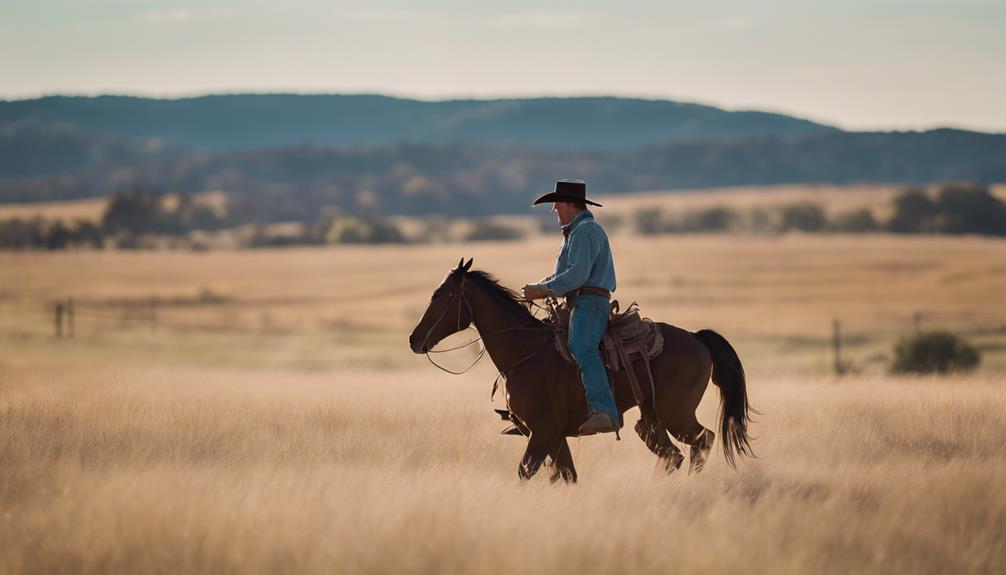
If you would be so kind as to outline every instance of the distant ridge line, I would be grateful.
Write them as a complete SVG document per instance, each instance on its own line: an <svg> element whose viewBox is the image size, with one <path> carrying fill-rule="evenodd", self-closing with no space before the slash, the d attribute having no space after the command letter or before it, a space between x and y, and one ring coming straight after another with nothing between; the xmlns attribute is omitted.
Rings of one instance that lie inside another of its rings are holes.
<svg viewBox="0 0 1006 575"><path fill-rule="evenodd" d="M838 128L778 113L748 110L730 111L702 104L616 96L591 96L424 100L376 94L309 94L257 93L249 94L212 94L175 98L156 98L127 95L77 96L54 95L31 99L0 102L0 124L31 118L44 123L72 124L84 132L131 138L160 138L192 150L233 150L308 145L350 147L410 143L503 143L563 150L618 150L679 142L835 132Z"/></svg>

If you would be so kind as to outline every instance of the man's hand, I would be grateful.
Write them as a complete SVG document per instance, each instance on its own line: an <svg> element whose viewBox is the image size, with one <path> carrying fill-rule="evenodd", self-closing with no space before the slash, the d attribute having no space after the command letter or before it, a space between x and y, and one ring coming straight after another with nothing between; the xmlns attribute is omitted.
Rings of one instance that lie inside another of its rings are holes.
<svg viewBox="0 0 1006 575"><path fill-rule="evenodd" d="M550 294L549 290L545 287L539 284L527 284L522 287L522 292L525 299L529 300L542 299L548 297Z"/></svg>

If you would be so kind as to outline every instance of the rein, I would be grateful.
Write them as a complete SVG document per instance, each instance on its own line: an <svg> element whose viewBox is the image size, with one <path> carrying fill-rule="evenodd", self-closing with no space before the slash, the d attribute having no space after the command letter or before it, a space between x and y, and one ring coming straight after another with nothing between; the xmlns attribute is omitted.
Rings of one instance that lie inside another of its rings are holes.
<svg viewBox="0 0 1006 575"><path fill-rule="evenodd" d="M444 350L428 350L425 354L430 364L447 373L454 375L461 375L468 372L478 364L487 353L487 349L483 346L481 351L472 363L461 371L453 371L438 364L432 359L431 354L441 354L462 349L483 340L485 336L492 336L511 331L515 331L523 329L530 329L534 322L529 322L522 325L500 329L484 335L480 333L478 337L464 344ZM458 324L456 333L462 331L460 327L461 319L461 303L463 302L469 311L470 321L473 321L474 315L471 305L464 293L464 276L462 276L461 284L451 293L451 301L447 304L435 323L428 330L423 342L424 346L429 341L429 337L446 315L447 311L453 307L453 298L458 298ZM545 348L544 344L539 350L520 360L510 367L508 371L541 352ZM497 388L499 377L503 376L503 370L500 370L494 382L493 389L493 396ZM541 308L541 306L531 301L532 305Z"/></svg>

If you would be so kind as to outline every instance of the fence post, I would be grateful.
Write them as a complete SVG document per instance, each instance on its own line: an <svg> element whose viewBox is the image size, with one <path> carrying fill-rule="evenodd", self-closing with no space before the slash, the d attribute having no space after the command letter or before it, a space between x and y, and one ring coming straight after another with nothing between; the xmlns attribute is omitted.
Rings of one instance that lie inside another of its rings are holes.
<svg viewBox="0 0 1006 575"><path fill-rule="evenodd" d="M67 300L67 317L68 335L71 339L75 337L75 310L74 301L72 297Z"/></svg>
<svg viewBox="0 0 1006 575"><path fill-rule="evenodd" d="M155 297L151 297L149 305L149 322L151 331L157 331L157 322L156 303L157 301Z"/></svg>
<svg viewBox="0 0 1006 575"><path fill-rule="evenodd" d="M62 331L64 306L64 302L59 302L55 304L54 313L54 320L55 338L62 338Z"/></svg>
<svg viewBox="0 0 1006 575"><path fill-rule="evenodd" d="M845 373L845 367L841 357L841 332L840 321L837 319L833 319L833 336L834 358L834 371L836 375L841 376Z"/></svg>

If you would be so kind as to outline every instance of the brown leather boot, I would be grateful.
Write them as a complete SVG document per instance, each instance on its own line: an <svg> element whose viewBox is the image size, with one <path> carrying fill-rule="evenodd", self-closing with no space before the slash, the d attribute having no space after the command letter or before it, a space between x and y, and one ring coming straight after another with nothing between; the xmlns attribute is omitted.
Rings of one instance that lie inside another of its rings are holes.
<svg viewBox="0 0 1006 575"><path fill-rule="evenodd" d="M614 432L618 430L608 414L603 412L594 412L579 428L579 435L590 435L598 433Z"/></svg>

